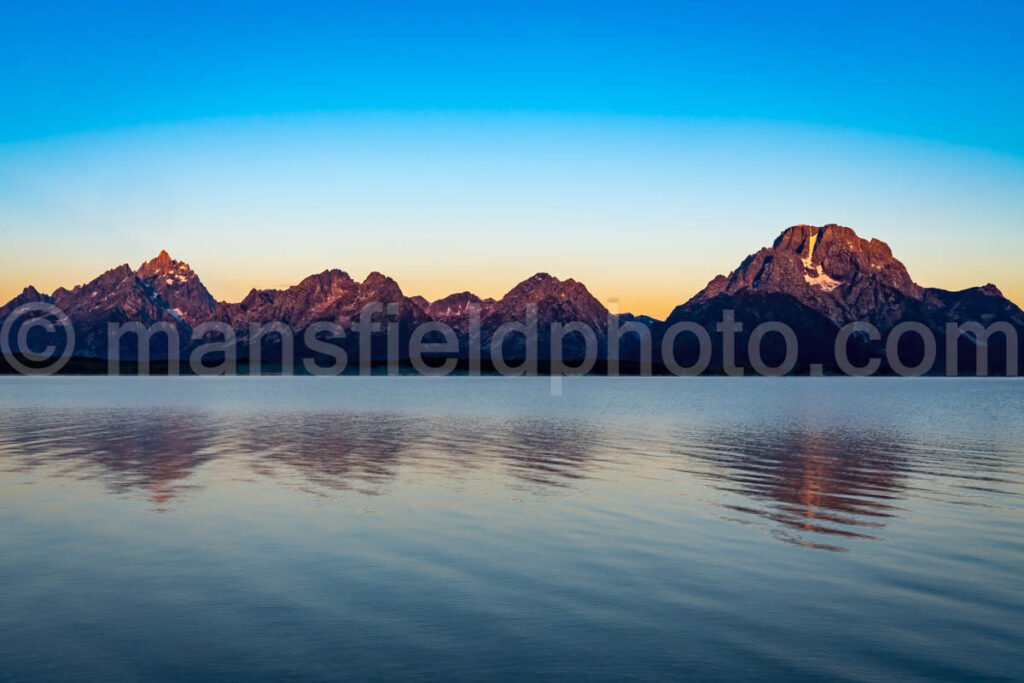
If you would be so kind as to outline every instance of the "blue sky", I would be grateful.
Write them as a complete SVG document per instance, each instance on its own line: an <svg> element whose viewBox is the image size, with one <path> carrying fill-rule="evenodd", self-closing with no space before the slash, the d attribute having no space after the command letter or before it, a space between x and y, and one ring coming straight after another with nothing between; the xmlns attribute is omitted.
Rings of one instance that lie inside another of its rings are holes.
<svg viewBox="0 0 1024 683"><path fill-rule="evenodd" d="M169 246L197 267L219 297L234 298L250 286L283 285L321 267L339 266L359 275L386 267L406 288L440 297L447 287L470 287L492 296L539 269L585 280L602 294L659 314L792 223L836 221L890 242L923 284L957 286L992 278L1020 298L1024 285L1015 256L1020 253L1024 91L1024 4L987 2L875 3L574 3L394 2L306 4L89 2L83 3L6 3L0 10L0 161L0 299L29 283L51 289ZM286 254L267 245L280 238L291 244Z"/></svg>

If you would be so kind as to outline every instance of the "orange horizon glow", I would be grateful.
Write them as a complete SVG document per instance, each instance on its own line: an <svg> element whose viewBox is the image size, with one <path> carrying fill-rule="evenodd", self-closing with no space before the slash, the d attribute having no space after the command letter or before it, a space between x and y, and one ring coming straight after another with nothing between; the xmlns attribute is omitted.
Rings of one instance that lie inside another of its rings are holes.
<svg viewBox="0 0 1024 683"><path fill-rule="evenodd" d="M282 289L327 269L339 268L359 281L375 270L395 279L405 294L434 300L462 290L497 299L538 271L582 282L598 300L626 312L661 318L793 225L838 223L853 228L862 238L886 241L920 286L956 290L995 283L1011 301L1024 302L1024 274L1018 260L1024 249L1024 159L933 142L848 131L763 123L678 121L624 117L425 115L410 114L225 120L86 134L0 146L0 301L5 303L31 284L44 293L81 284L126 261L133 269L165 248L174 258L189 263L218 301L239 301L252 289Z"/></svg>

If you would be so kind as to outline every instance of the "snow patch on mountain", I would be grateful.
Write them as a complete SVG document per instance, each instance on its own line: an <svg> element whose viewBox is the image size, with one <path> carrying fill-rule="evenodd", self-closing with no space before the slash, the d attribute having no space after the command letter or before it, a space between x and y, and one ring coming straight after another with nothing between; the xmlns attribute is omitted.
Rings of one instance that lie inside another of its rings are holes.
<svg viewBox="0 0 1024 683"><path fill-rule="evenodd" d="M833 291L842 285L842 283L833 279L823 272L822 268L819 264L816 268L816 275L813 277L807 274L804 275L805 282L812 286L817 287L827 292Z"/></svg>
<svg viewBox="0 0 1024 683"><path fill-rule="evenodd" d="M808 253L807 257L803 258L802 262L806 269L810 270L814 270L813 263L813 256L818 236L818 232L812 232L809 236L808 249ZM820 265L818 269L820 272Z"/></svg>
<svg viewBox="0 0 1024 683"><path fill-rule="evenodd" d="M821 289L826 292L832 292L843 284L824 273L822 265L813 263L815 250L819 235L819 231L815 230L808 235L808 254L801 261L806 271L804 275L804 279L807 284Z"/></svg>

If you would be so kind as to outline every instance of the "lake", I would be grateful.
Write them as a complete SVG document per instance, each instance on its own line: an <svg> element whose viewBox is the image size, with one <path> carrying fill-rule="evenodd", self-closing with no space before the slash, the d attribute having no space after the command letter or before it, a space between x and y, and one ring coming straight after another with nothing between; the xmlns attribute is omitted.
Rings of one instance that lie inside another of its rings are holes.
<svg viewBox="0 0 1024 683"><path fill-rule="evenodd" d="M0 392L0 680L483 680L1013 680L1024 668L1024 382L998 379L682 378L569 378L554 396L549 379L488 377L192 378L2 377Z"/></svg>

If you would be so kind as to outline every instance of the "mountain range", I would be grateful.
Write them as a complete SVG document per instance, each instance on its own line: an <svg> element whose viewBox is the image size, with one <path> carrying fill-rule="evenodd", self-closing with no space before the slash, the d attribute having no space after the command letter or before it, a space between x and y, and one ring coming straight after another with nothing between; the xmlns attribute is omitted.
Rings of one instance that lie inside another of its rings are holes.
<svg viewBox="0 0 1024 683"><path fill-rule="evenodd" d="M107 355L107 323L170 323L180 329L182 339L190 339L196 326L209 322L225 323L245 341L251 325L280 321L298 332L321 320L336 323L350 333L340 345L356 356L360 349L352 326L367 303L392 304L404 351L411 329L429 321L449 325L457 334L460 358L469 354L472 311L479 315L479 342L485 359L492 354L492 336L505 323L526 321L528 312L535 307L541 359L548 358L551 325L580 322L594 331L603 363L610 322L639 324L651 332L654 367L665 367L663 350L671 349L675 362L688 366L702 361L695 334L672 334L674 323L685 322L705 330L712 339L720 339L718 324L730 310L744 329L735 336L736 366L745 367L752 363L747 351L751 332L762 322L781 322L793 329L800 343L794 370L836 369L835 340L844 324L867 322L879 329L880 339L858 333L849 338L851 361L885 355L884 337L902 323L919 323L935 333L937 341L935 371L941 371L954 355L962 372L973 372L977 343L990 343L991 373L1006 373L1008 360L1001 336L985 341L969 333L961 334L951 356L946 347L947 324L1004 322L1024 334L1024 313L992 284L956 292L919 286L884 241L863 239L850 228L832 224L823 226L796 225L785 230L772 244L745 258L732 273L715 277L703 290L675 309L665 321L625 314L609 319L609 311L579 282L539 273L521 282L499 300L485 299L465 290L434 301L406 295L396 281L375 271L360 282L338 269L311 275L288 289L253 289L240 303L217 302L188 264L171 258L165 251L133 270L127 263L108 271L88 283L44 294L30 286L0 309L0 322L25 303L51 303L67 313L76 331L75 356L102 359ZM899 346L904 365L913 365L928 354L918 335L905 334ZM779 335L768 334L763 340L763 362L778 366L787 352ZM619 354L628 364L643 359L639 336L625 335ZM586 351L581 336L567 335L563 346L565 359L582 359ZM522 336L508 335L502 345L509 360L526 356ZM723 344L715 343L707 368L715 372L729 365ZM372 353L377 356L384 347L375 343Z"/></svg>

